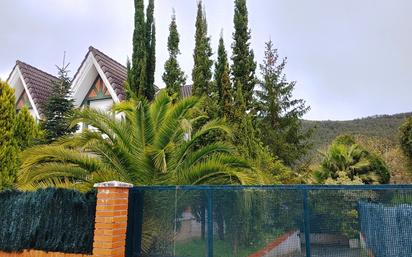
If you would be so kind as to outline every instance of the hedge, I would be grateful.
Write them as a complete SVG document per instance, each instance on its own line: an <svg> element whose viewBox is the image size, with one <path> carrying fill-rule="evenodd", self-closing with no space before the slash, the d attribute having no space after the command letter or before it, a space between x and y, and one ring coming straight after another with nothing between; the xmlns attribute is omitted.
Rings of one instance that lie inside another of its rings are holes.
<svg viewBox="0 0 412 257"><path fill-rule="evenodd" d="M17 252L27 249L31 249L55 252L74 253L91 254L93 241L96 200L96 195L95 191L84 194L73 190L47 188L32 192L8 191L0 192L0 251L9 252Z"/></svg>

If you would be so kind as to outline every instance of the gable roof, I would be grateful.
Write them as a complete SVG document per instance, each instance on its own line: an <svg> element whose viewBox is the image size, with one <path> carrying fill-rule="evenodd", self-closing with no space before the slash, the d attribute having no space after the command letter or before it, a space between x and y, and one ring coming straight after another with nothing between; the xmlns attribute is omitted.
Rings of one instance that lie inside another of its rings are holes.
<svg viewBox="0 0 412 257"><path fill-rule="evenodd" d="M124 100L125 98L124 82L126 81L127 77L127 68L121 64L99 50L91 46L90 45L89 49L75 75L73 81L80 75L80 72L90 54L93 56L97 63L99 65L111 87L114 91L120 101Z"/></svg>
<svg viewBox="0 0 412 257"><path fill-rule="evenodd" d="M124 84L127 79L127 68L121 64L97 49L89 46L89 49L93 54L96 60L100 66L109 82L115 91L118 96L119 100L125 100L125 95Z"/></svg>
<svg viewBox="0 0 412 257"><path fill-rule="evenodd" d="M127 79L127 68L101 51L97 49L92 46L90 46L88 51L79 68L74 77L73 82L80 75L82 67L85 66L86 61L91 53L100 67L111 86L115 92L117 96L120 101L125 100L126 96L124 84ZM181 97L188 97L192 95L192 85L186 85L181 87ZM156 85L155 88L157 92L159 89Z"/></svg>
<svg viewBox="0 0 412 257"><path fill-rule="evenodd" d="M40 114L43 114L43 105L47 100L51 93L53 89L54 83L58 83L59 79L56 77L37 68L18 60L16 64L14 69L18 68L21 74L23 80L27 87L28 91L27 93L30 95L36 107Z"/></svg>

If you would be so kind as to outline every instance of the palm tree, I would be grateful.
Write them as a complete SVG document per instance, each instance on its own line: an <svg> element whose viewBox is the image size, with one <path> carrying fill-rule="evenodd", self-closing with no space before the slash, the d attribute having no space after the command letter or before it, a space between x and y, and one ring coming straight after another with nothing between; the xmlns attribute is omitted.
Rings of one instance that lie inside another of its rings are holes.
<svg viewBox="0 0 412 257"><path fill-rule="evenodd" d="M390 178L388 169L381 157L369 152L355 142L352 136L343 135L338 137L331 145L326 153L322 153L324 158L316 175L321 182L345 184L351 183L360 184L371 184L388 183Z"/></svg>
<svg viewBox="0 0 412 257"><path fill-rule="evenodd" d="M81 190L88 190L97 182L117 180L133 183L135 185L161 185L240 184L266 183L265 177L259 172L251 168L247 161L233 155L233 148L225 142L210 142L200 147L197 143L200 139L212 131L219 131L230 135L230 130L223 120L211 120L194 132L192 125L203 117L196 115L196 111L201 103L201 99L192 97L176 101L169 97L165 91L161 91L152 103L142 100L132 100L113 105L111 113L86 108L77 112L72 122L73 125L80 123L88 124L91 128L69 137L63 138L52 144L31 148L23 153L23 162L18 177L18 187L22 189L34 189L47 186L54 186L74 188Z"/></svg>

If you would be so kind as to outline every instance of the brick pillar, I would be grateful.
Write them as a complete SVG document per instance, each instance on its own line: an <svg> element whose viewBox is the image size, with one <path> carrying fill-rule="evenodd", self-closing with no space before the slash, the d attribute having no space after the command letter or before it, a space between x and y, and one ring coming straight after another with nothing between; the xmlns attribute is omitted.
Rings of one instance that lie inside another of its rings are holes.
<svg viewBox="0 0 412 257"><path fill-rule="evenodd" d="M95 225L93 251L93 256L100 257L124 257L125 255L126 234L128 210L128 200L129 188L133 186L131 184L114 181L108 182L95 184L94 187L97 188L97 199Z"/></svg>

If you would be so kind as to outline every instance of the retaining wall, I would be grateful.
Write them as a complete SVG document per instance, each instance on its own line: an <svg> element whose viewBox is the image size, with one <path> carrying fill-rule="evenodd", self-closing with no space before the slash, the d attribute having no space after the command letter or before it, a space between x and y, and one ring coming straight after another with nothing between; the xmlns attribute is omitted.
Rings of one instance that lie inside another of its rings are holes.
<svg viewBox="0 0 412 257"><path fill-rule="evenodd" d="M299 231L291 231L279 237L261 250L248 256L249 257L277 257L288 256L292 254L301 252L301 243L299 235Z"/></svg>

